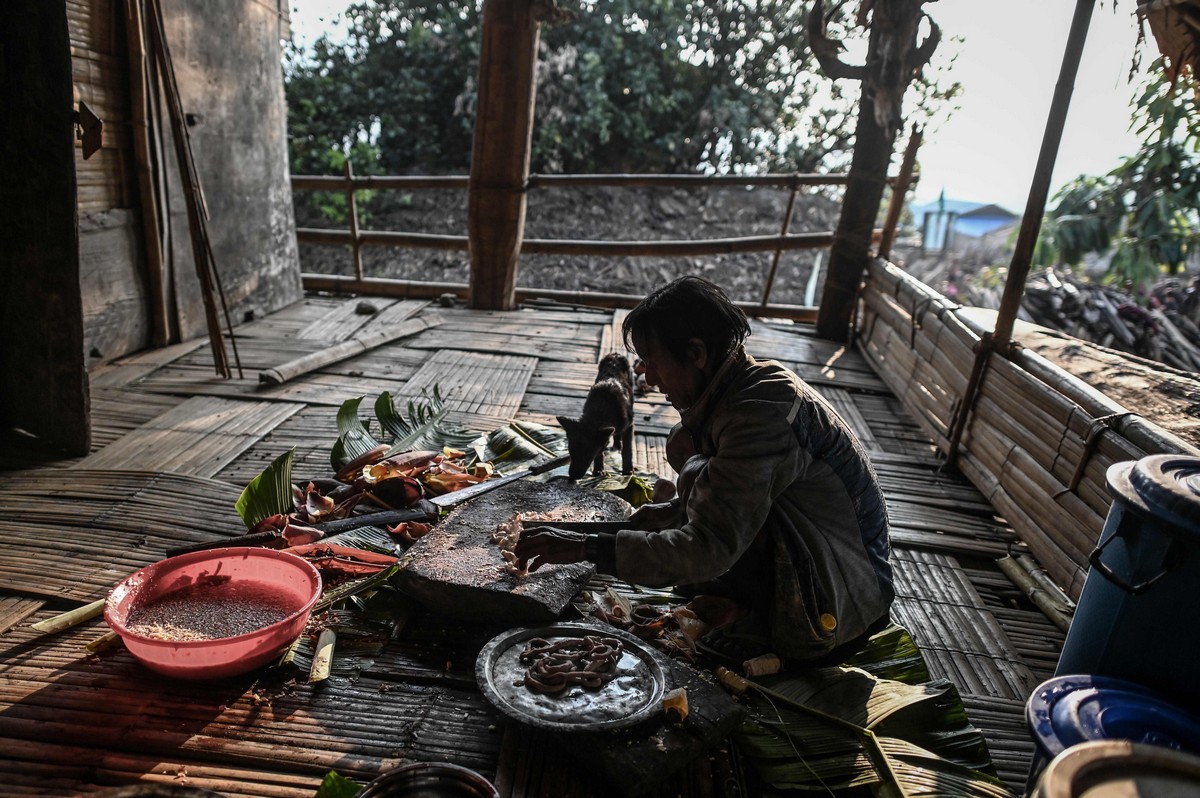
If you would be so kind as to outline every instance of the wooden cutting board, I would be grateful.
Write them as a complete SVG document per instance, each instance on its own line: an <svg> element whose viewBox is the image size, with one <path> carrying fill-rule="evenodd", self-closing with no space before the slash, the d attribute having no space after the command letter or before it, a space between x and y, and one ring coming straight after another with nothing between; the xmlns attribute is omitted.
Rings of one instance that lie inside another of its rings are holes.
<svg viewBox="0 0 1200 798"><path fill-rule="evenodd" d="M434 612L473 622L502 622L512 625L547 622L556 619L595 571L591 564L547 565L520 579L505 572L499 547L489 539L499 524L511 521L515 513L541 513L563 521L611 521L626 518L632 510L627 502L609 493L578 486L561 478L540 481L520 480L481 495L454 509L405 553L393 584Z"/></svg>

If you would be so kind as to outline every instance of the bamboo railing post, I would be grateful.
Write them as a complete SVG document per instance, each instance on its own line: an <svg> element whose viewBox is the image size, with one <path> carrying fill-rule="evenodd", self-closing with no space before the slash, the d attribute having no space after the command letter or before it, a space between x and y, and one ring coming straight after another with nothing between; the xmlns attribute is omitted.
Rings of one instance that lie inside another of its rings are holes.
<svg viewBox="0 0 1200 798"><path fill-rule="evenodd" d="M346 190L349 212L349 219L356 278L360 281L364 279L364 274L362 256L362 247L359 232L359 224L357 208L355 180L351 162L348 158L345 163Z"/></svg>
<svg viewBox="0 0 1200 798"><path fill-rule="evenodd" d="M1008 346L1024 289L1050 188L1050 184L1075 81L1090 22L1095 0L1077 0L1065 50L1047 121L1031 187L1010 266L995 326L994 341L997 348L1005 350Z"/></svg>
<svg viewBox="0 0 1200 798"><path fill-rule="evenodd" d="M782 253L782 248L777 248L774 253L771 265L765 282L763 295L761 304L764 308L768 303ZM799 188L799 182L794 182L791 188L780 235L784 237L788 235Z"/></svg>
<svg viewBox="0 0 1200 798"><path fill-rule="evenodd" d="M955 418L947 453L947 462L953 464L957 457L962 434L973 409L987 359L996 351L1007 352L1038 235L1060 142L1095 0L1077 0L1076 6L1045 130L1033 179L993 333L984 337L978 348L972 375Z"/></svg>
<svg viewBox="0 0 1200 798"><path fill-rule="evenodd" d="M517 271L524 231L526 196L534 112L535 78L540 26L535 0L484 0L476 113L468 206L470 269L469 307L506 310L514 308Z"/></svg>
<svg viewBox="0 0 1200 798"><path fill-rule="evenodd" d="M893 243L906 196L911 184L916 162L916 154L922 142L923 131L914 124L903 158L898 177L892 188L892 192L877 256L887 261Z"/></svg>

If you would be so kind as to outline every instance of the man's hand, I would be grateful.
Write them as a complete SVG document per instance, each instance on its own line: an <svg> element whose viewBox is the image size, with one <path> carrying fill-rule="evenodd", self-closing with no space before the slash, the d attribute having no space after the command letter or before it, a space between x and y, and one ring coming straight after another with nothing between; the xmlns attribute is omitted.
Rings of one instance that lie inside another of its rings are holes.
<svg viewBox="0 0 1200 798"><path fill-rule="evenodd" d="M564 530L548 526L540 526L523 529L514 551L518 558L517 567L533 572L546 563L572 563L586 560L585 533Z"/></svg>

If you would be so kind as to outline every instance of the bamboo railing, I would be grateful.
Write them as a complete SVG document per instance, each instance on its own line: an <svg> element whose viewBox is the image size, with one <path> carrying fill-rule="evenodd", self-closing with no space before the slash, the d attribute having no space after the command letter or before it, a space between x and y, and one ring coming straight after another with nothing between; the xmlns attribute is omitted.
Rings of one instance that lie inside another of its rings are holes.
<svg viewBox="0 0 1200 798"><path fill-rule="evenodd" d="M1078 599L1089 567L1088 558L1100 535L1111 501L1105 482L1109 465L1157 453L1200 454L1198 449L1120 405L1029 349L993 350L987 358L970 408L962 406L977 350L989 329L974 322L969 312L883 260L873 262L863 291L858 344L878 373L945 453L960 419L962 431L955 464L991 502L1055 580L1073 599Z"/></svg>
<svg viewBox="0 0 1200 798"><path fill-rule="evenodd" d="M569 187L641 187L668 188L767 187L790 191L780 234L694 240L611 240L523 239L520 253L601 257L683 257L755 252L774 252L773 267L784 251L827 248L832 244L833 232L789 233L797 193L803 187L846 185L847 174L793 174L745 175L667 175L633 174L530 175L527 190ZM464 298L468 295L468 285L367 277L364 273L361 251L364 246L409 247L468 252L469 236L360 229L355 195L362 190L401 190L470 189L468 176L356 176L347 163L345 176L293 176L292 190L340 191L347 196L350 229L297 228L298 244L345 246L352 250L355 276L302 274L305 289L341 293L353 292L398 297L434 297L449 293ZM517 288L517 301L541 298L569 303L608 307L633 307L642 297L633 295ZM768 303L777 269L770 268L759 303L739 303L746 311L809 322L816 321L816 307ZM916 178L910 170L888 181L902 197ZM879 241L886 233L877 229L874 240ZM889 220L894 229L898 214Z"/></svg>

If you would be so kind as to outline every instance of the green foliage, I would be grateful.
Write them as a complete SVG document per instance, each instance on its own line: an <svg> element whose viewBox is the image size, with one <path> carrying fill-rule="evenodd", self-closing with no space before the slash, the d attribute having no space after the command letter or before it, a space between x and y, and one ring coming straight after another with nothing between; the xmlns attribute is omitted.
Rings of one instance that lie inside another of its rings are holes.
<svg viewBox="0 0 1200 798"><path fill-rule="evenodd" d="M445 446L460 448L468 445L475 439L476 435L447 420L448 408L445 404L438 387L434 386L433 395L423 402L411 400L407 403L407 415L397 410L389 391L377 396L373 408L383 442L374 436L370 418L365 422L359 417L359 408L365 396L344 401L337 415L338 438L331 451L330 461L335 472L355 458L367 453L384 442L390 444L392 454L415 449L438 450Z"/></svg>
<svg viewBox="0 0 1200 798"><path fill-rule="evenodd" d="M294 447L275 459L266 469L246 485L234 507L249 530L261 521L273 515L290 513L294 508L291 482L292 464L295 449Z"/></svg>
<svg viewBox="0 0 1200 798"><path fill-rule="evenodd" d="M696 0L563 0L566 20L541 26L531 167L538 172L815 171L844 155L852 135L857 83L832 82L815 70L803 24L810 5L793 0L727 0L718 4ZM284 64L294 173L326 173L339 170L336 155L352 158L356 171L380 170L388 174L462 172L469 166L476 99L482 0L367 0L350 5L344 15L349 33L344 44L323 36L307 51L291 48ZM918 116L926 115L957 91L924 79L919 85ZM839 26L849 14L840 9L830 23ZM327 200L328 213L337 214L337 200Z"/></svg>
<svg viewBox="0 0 1200 798"><path fill-rule="evenodd" d="M324 778L314 798L353 798L362 790L362 785L339 774L335 771L330 771Z"/></svg>
<svg viewBox="0 0 1200 798"><path fill-rule="evenodd" d="M1200 159L1196 153L1200 138L1200 126L1194 93L1182 86L1171 86L1160 60L1151 69L1150 76L1135 99L1133 129L1144 139L1140 149L1104 176L1082 176L1069 184L1055 197L1057 204L1044 222L1036 265L1078 264L1086 253L1114 253L1105 281L1138 287L1156 281L1164 271L1173 275L1184 269L1200 243Z"/></svg>

